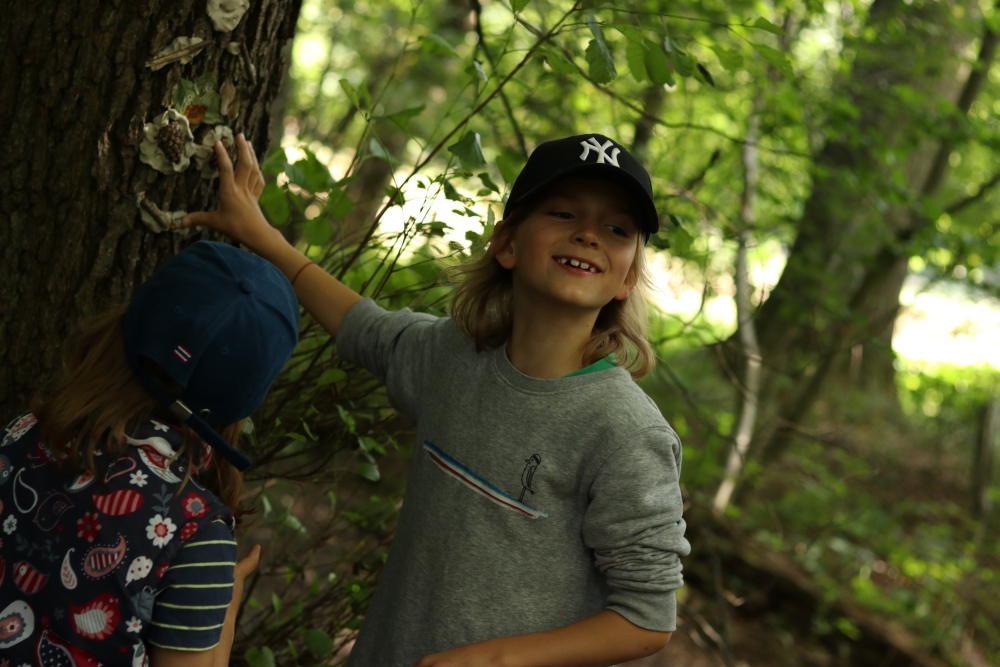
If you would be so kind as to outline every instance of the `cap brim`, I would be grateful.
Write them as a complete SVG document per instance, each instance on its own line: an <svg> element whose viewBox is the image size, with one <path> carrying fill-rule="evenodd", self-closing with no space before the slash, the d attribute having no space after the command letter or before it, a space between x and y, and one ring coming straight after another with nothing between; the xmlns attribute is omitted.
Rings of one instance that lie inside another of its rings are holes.
<svg viewBox="0 0 1000 667"><path fill-rule="evenodd" d="M640 226L647 239L659 230L659 217L655 207L645 188L634 176L623 169L610 164L585 163L565 169L544 180L525 192L516 200L508 200L505 206L505 216L508 208L522 203L540 193L545 189L566 178L583 174L591 175L609 180L622 186L635 197L638 208L637 213L641 216Z"/></svg>
<svg viewBox="0 0 1000 667"><path fill-rule="evenodd" d="M196 414L192 414L185 423L200 436L216 452L232 464L238 471L243 472L253 465L252 461L244 454L233 447L209 424Z"/></svg>

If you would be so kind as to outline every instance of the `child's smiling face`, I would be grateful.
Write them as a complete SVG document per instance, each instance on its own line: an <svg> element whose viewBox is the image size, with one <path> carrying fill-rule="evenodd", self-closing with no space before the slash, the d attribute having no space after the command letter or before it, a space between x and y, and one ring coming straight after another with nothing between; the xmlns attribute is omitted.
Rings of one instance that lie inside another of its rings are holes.
<svg viewBox="0 0 1000 667"><path fill-rule="evenodd" d="M612 300L626 298L635 284L635 275L630 270L635 259L640 231L627 191L615 183L600 178L567 178L551 188L527 216L502 243L496 254L497 261L505 268L513 270L514 290L522 295L586 309L600 309Z"/></svg>

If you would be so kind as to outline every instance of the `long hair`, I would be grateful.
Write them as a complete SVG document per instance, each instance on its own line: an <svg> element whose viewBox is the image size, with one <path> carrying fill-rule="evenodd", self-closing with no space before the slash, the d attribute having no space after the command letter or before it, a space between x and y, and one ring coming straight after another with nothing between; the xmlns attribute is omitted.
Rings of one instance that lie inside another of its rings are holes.
<svg viewBox="0 0 1000 667"><path fill-rule="evenodd" d="M481 255L449 271L450 278L460 281L452 297L451 316L461 331L475 342L477 351L499 347L510 337L513 326L512 300L513 288L512 271L501 266L496 258L499 248L495 234ZM615 363L629 370L634 379L641 378L654 368L654 355L647 338L648 324L647 302L651 281L643 250L644 243L641 232L637 237L635 255L627 277L636 285L624 300L614 299L602 308L595 323L590 339L584 348L582 362L585 367L613 352ZM497 226L497 231L509 238L520 224L532 213L539 201L537 197L518 206Z"/></svg>
<svg viewBox="0 0 1000 667"><path fill-rule="evenodd" d="M119 458L128 446L125 437L129 423L138 419L153 418L171 422L169 414L140 385L127 363L123 343L123 320L128 305L120 305L85 321L77 334L67 342L62 369L48 387L39 391L31 402L31 409L38 420L41 436L59 462L70 466L78 473L97 473L95 454L99 451L112 460ZM212 456L208 464L199 471L199 480L232 510L238 520L249 511L242 503L242 476L229 462L219 456ZM183 446L175 457L184 461L186 473L182 485L186 483L190 474L201 467L203 441L194 431L185 426ZM225 440L237 448L244 420L218 429Z"/></svg>

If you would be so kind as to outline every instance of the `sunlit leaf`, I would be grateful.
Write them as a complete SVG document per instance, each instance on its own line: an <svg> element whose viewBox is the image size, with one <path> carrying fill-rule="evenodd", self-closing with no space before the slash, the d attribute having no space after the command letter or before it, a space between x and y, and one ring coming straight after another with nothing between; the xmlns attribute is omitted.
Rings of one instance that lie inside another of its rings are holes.
<svg viewBox="0 0 1000 667"><path fill-rule="evenodd" d="M409 122L412 118L420 114L424 110L426 105L422 104L418 106L409 108L384 116L383 119L393 123L402 130L407 131Z"/></svg>
<svg viewBox="0 0 1000 667"><path fill-rule="evenodd" d="M710 48L714 51L722 67L731 72L735 72L742 68L743 64L743 59L741 54L737 51L713 44Z"/></svg>
<svg viewBox="0 0 1000 667"><path fill-rule="evenodd" d="M259 198L259 204L273 226L281 226L287 223L290 216L290 211L285 191L279 186L274 182L266 184Z"/></svg>
<svg viewBox="0 0 1000 667"><path fill-rule="evenodd" d="M334 219L341 220L350 215L353 209L353 202L350 196L343 190L339 188L335 188L330 192L325 211Z"/></svg>
<svg viewBox="0 0 1000 667"><path fill-rule="evenodd" d="M749 27L760 29L778 35L785 35L785 30L762 17L758 17Z"/></svg>
<svg viewBox="0 0 1000 667"><path fill-rule="evenodd" d="M478 132L468 132L457 142L448 146L448 150L459 159L464 167L471 168L481 167L486 165L486 161L482 151L480 136Z"/></svg>
<svg viewBox="0 0 1000 667"><path fill-rule="evenodd" d="M643 36L640 30L630 25L624 24L620 24L612 26L630 41L641 44L643 41Z"/></svg>
<svg viewBox="0 0 1000 667"><path fill-rule="evenodd" d="M472 63L474 70L479 78L484 83L488 81L488 77L480 62L477 60L473 60L473 63Z"/></svg>
<svg viewBox="0 0 1000 667"><path fill-rule="evenodd" d="M341 78L339 81L340 86L351 102L354 106L360 108L360 105L357 91L349 81L345 78Z"/></svg>
<svg viewBox="0 0 1000 667"><path fill-rule="evenodd" d="M714 79L714 78L708 70L703 64L699 62L696 66L696 77L700 74L700 78L710 85L714 87L716 85Z"/></svg>
<svg viewBox="0 0 1000 667"><path fill-rule="evenodd" d="M612 53L604 38L602 30L592 14L587 13L587 24L594 38L589 42L585 55L589 68L588 73L594 81L601 84L608 83L618 77Z"/></svg>
<svg viewBox="0 0 1000 667"><path fill-rule="evenodd" d="M511 7L514 13L519 13L529 4L529 0L511 0Z"/></svg>
<svg viewBox="0 0 1000 667"><path fill-rule="evenodd" d="M788 58L787 54L783 52L765 45L757 43L750 43L753 47L765 60L782 74L789 79L794 79L794 74L791 63Z"/></svg>
<svg viewBox="0 0 1000 667"><path fill-rule="evenodd" d="M261 164L260 167L264 173L275 175L282 173L287 165L287 158L284 149L278 148L271 152Z"/></svg>
<svg viewBox="0 0 1000 667"><path fill-rule="evenodd" d="M678 74L683 77L690 77L694 73L697 62L695 58L691 55L674 50L672 53L673 64Z"/></svg>
<svg viewBox="0 0 1000 667"><path fill-rule="evenodd" d="M340 382L346 379L346 373L342 369L336 368L332 368L323 372L317 382L317 386L325 386L336 382Z"/></svg>
<svg viewBox="0 0 1000 667"><path fill-rule="evenodd" d="M454 56L458 55L454 48L441 36L434 33L420 37L421 46L426 52L441 55Z"/></svg>
<svg viewBox="0 0 1000 667"><path fill-rule="evenodd" d="M513 164L508 158L501 154L496 157L496 164L503 180L508 185L512 185L520 172L520 169Z"/></svg>
<svg viewBox="0 0 1000 667"><path fill-rule="evenodd" d="M577 72L576 66L571 62L562 54L554 50L548 50L542 52L547 63L552 70L559 73L572 75Z"/></svg>
<svg viewBox="0 0 1000 667"><path fill-rule="evenodd" d="M500 191L499 187L494 183L487 172L483 172L478 174L479 178L487 190L499 193Z"/></svg>

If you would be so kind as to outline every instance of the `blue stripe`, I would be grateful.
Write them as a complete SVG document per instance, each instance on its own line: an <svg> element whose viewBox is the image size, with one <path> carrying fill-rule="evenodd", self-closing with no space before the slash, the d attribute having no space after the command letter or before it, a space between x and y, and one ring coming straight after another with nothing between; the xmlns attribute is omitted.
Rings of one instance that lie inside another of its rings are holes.
<svg viewBox="0 0 1000 667"><path fill-rule="evenodd" d="M548 514L521 501L496 487L455 459L441 450L428 440L424 440L424 448L430 450L453 467L464 472L486 487L492 492L510 501L514 504L524 507L534 512L547 516Z"/></svg>

